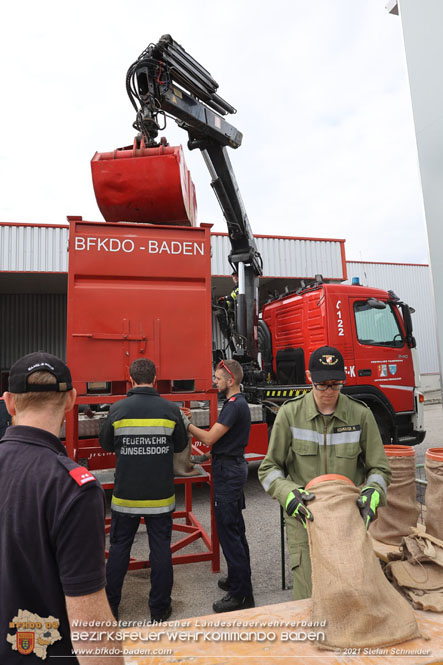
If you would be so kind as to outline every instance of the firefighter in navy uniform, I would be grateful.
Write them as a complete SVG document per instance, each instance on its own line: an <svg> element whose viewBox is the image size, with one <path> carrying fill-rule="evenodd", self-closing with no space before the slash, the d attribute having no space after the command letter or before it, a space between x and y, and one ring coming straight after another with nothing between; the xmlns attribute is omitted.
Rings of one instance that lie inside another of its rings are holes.
<svg viewBox="0 0 443 665"><path fill-rule="evenodd" d="M124 579L129 565L131 547L142 516L145 520L150 548L151 584L149 603L152 621L166 621L172 613L171 594L173 583L173 574L171 550L172 516L175 506L173 459L174 452L181 452L187 445L188 441L180 410L175 404L161 397L153 387L156 377L156 369L152 360L139 358L130 365L131 388L126 398L113 404L99 434L100 445L106 450L115 452L117 457L114 488L111 505L112 513L109 556L106 571L107 582L106 590L113 614L117 616Z"/></svg>
<svg viewBox="0 0 443 665"><path fill-rule="evenodd" d="M73 648L94 648L96 644L71 640L70 623L91 621L112 622L113 618L105 593L105 539L104 528L105 506L103 491L99 483L89 471L69 458L58 436L65 414L74 405L76 393L72 386L70 371L64 362L48 353L36 352L23 357L12 366L9 378L9 391L4 394L5 403L16 424L8 428L0 445L0 663L32 665L47 658L50 663L89 663L88 658L74 655ZM122 657L99 657L93 663L123 664ZM105 640L99 646L107 648L116 647Z"/></svg>
<svg viewBox="0 0 443 665"><path fill-rule="evenodd" d="M221 360L215 372L215 382L219 392L225 395L227 399L215 423L210 430L201 429L189 422L187 431L207 445L212 447L212 467L214 502L214 511L218 535L227 564L228 576L218 581L218 586L228 593L212 605L215 612L223 612L254 607L254 602L251 579L250 557L242 511L245 507L243 487L247 479L248 471L247 463L244 457L244 450L247 445L251 426L250 411L244 395L240 391L240 384L243 377L242 366L235 360Z"/></svg>
<svg viewBox="0 0 443 665"><path fill-rule="evenodd" d="M286 528L291 566L293 573L293 600L311 597L311 567L306 522L315 518L315 505L312 510L310 502L315 496L303 488L315 477L325 474L339 474L347 477L362 489L357 502L366 526L375 518L377 507L385 504L387 488L391 479L391 473L375 418L367 405L340 392L346 377L343 357L336 348L324 346L317 349L310 356L307 378L314 388L304 396L288 401L280 408L272 430L268 451L259 469L258 476L264 488L271 496L279 501L286 512Z"/></svg>

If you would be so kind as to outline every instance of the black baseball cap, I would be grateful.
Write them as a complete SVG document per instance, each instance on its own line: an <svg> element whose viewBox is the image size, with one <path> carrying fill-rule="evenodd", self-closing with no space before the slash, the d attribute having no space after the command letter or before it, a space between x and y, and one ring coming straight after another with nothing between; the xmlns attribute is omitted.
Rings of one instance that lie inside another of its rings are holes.
<svg viewBox="0 0 443 665"><path fill-rule="evenodd" d="M334 380L343 381L346 379L344 367L344 360L342 354L335 347L324 346L317 349L311 354L309 362L309 370L311 374L312 382L317 383Z"/></svg>
<svg viewBox="0 0 443 665"><path fill-rule="evenodd" d="M72 380L70 371L66 364L59 358L51 354L42 351L38 351L27 355L21 358L14 363L10 370L9 379L9 392L16 394L31 392L47 392L51 391L62 392L66 392L72 390ZM30 375L38 371L45 371L50 373L56 378L56 383L52 384L28 384L27 380Z"/></svg>

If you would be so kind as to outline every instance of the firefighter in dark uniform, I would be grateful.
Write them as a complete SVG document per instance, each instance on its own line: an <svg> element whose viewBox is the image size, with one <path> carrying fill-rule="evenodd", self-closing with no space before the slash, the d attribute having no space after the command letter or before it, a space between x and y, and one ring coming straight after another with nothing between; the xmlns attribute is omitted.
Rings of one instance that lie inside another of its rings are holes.
<svg viewBox="0 0 443 665"><path fill-rule="evenodd" d="M242 366L235 360L221 360L215 372L215 382L219 392L225 395L227 399L215 423L210 430L203 430L190 423L187 431L207 445L212 447L212 467L214 502L214 511L218 535L227 564L228 576L218 581L218 586L228 593L212 605L215 612L223 612L254 607L249 550L242 511L245 507L243 489L248 473L247 463L244 457L244 450L248 442L251 423L250 411L244 395L240 391L240 384L243 377Z"/></svg>
<svg viewBox="0 0 443 665"><path fill-rule="evenodd" d="M64 362L48 353L38 352L23 357L12 366L9 378L9 390L4 396L9 413L14 416L14 425L8 428L0 444L0 663L38 664L47 658L52 663L73 663L84 662L73 655L73 647L95 647L91 642L71 641L70 622L113 621L105 591L105 545L104 526L105 508L103 491L92 473L69 458L58 436L65 414L75 404L76 392L72 388L70 371ZM98 663L123 663L121 656L114 658L96 658ZM107 641L99 646L111 646Z"/></svg>
<svg viewBox="0 0 443 665"><path fill-rule="evenodd" d="M123 583L129 564L131 547L140 522L140 517L144 517L148 535L150 551L151 585L149 600L152 621L166 621L172 613L171 594L173 583L173 573L171 552L172 516L175 506L173 459L174 452L181 452L187 446L188 440L179 408L173 403L161 397L153 387L156 377L156 369L152 360L139 358L130 365L130 376L132 387L125 398L112 405L99 435L100 443L105 450L115 452L117 457L114 488L111 507L112 513L109 556L106 571L107 582L106 590L113 614L117 616Z"/></svg>
<svg viewBox="0 0 443 665"><path fill-rule="evenodd" d="M236 303L238 298L238 294L239 290L238 285L238 275L236 271L233 271L231 275L235 286L228 295L219 298L219 303L224 305L228 312L234 312Z"/></svg>
<svg viewBox="0 0 443 665"><path fill-rule="evenodd" d="M230 340L232 335L231 330L235 326L236 318L236 307L239 289L238 286L238 274L234 271L232 274L232 278L235 286L228 295L222 296L217 299L217 306L214 307L216 316L219 322L222 333L226 339Z"/></svg>

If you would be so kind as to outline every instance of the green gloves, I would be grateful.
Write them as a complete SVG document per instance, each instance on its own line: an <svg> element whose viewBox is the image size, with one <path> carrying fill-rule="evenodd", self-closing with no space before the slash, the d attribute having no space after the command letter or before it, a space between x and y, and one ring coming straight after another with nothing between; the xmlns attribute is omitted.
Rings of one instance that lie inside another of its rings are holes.
<svg viewBox="0 0 443 665"><path fill-rule="evenodd" d="M380 502L380 495L379 491L372 487L369 486L362 488L360 496L357 501L360 512L365 524L367 530L371 522L375 519L377 508Z"/></svg>
<svg viewBox="0 0 443 665"><path fill-rule="evenodd" d="M315 495L301 488L291 491L288 495L286 501L285 508L288 515L297 519L306 529L306 520L310 520L313 521L313 516L309 509L306 506L306 502L313 500Z"/></svg>

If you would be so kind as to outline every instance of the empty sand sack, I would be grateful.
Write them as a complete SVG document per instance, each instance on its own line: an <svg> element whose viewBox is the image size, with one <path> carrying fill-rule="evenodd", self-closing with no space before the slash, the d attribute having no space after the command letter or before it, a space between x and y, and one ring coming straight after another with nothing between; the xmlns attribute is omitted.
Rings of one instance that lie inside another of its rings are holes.
<svg viewBox="0 0 443 665"><path fill-rule="evenodd" d="M387 491L387 502L385 506L378 508L376 520L370 525L369 530L373 538L381 542L392 545L400 545L403 537L408 535L411 527L415 527L418 519L419 509L416 499L416 489L415 478L416 474L415 451L411 446L387 445L385 450L392 472L392 480Z"/></svg>
<svg viewBox="0 0 443 665"><path fill-rule="evenodd" d="M443 568L432 562L428 562L419 564L413 564L407 561L403 560L401 561L393 561L387 564L385 572L388 577L399 591L406 597L415 609L443 613Z"/></svg>
<svg viewBox="0 0 443 665"><path fill-rule="evenodd" d="M317 497L309 505L315 519L307 523L312 567L312 596L311 617L312 621L326 621L324 632L327 639L316 644L323 648L357 648L390 646L420 636L413 610L406 600L397 592L384 575L363 522L357 503L360 492L348 478L326 475L313 480L305 487Z"/></svg>

